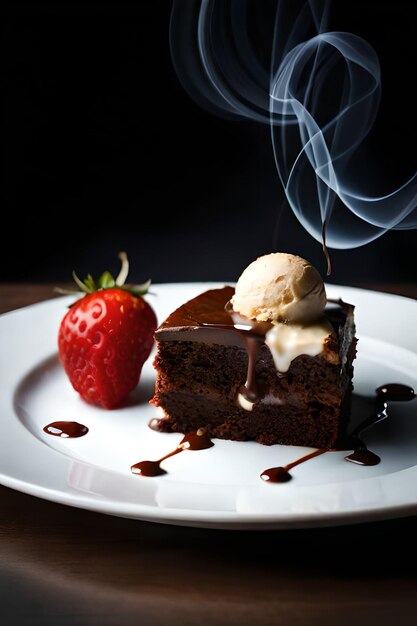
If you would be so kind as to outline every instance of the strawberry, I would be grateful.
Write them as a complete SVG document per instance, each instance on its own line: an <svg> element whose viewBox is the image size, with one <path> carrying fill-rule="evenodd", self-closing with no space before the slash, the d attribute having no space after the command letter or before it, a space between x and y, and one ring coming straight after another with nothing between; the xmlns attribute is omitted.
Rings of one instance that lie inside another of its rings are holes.
<svg viewBox="0 0 417 626"><path fill-rule="evenodd" d="M150 282L137 286L123 286L128 272L128 262L125 253L120 253L123 267L115 280L109 272L104 272L97 282L89 275L83 282L73 273L75 281L85 295L73 304L61 322L58 335L59 357L72 385L86 402L109 409L117 407L138 384L143 365L149 356L153 345L157 320L153 308L141 297L147 292Z"/></svg>

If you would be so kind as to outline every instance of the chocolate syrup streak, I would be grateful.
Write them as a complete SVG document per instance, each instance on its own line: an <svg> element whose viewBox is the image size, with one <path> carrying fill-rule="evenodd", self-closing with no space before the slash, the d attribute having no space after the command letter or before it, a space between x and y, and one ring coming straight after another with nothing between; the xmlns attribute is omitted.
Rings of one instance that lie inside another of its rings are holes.
<svg viewBox="0 0 417 626"><path fill-rule="evenodd" d="M335 450L318 449L305 455L285 466L271 468L262 472L260 476L265 482L278 483L288 482L292 477L289 471L294 467L327 452L336 451L349 447L353 447L353 452L345 457L345 460L351 462L364 466L373 466L380 463L380 457L368 449L365 443L360 439L360 435L369 428L388 417L387 408L388 402L395 401L410 401L416 397L412 388L402 384L393 383L384 385L376 389L376 411L364 420L352 431L344 445L341 443L339 447Z"/></svg>
<svg viewBox="0 0 417 626"><path fill-rule="evenodd" d="M164 432L163 425L164 421L166 421L165 418L161 417L163 418L153 418L149 421L148 426L151 429L158 432Z"/></svg>
<svg viewBox="0 0 417 626"><path fill-rule="evenodd" d="M354 448L353 453L344 457L347 461L363 465L377 465L380 461L380 457L370 451L360 437L363 432L388 417L387 408L388 402L395 401L409 401L416 397L414 391L411 387L402 384L394 383L381 386L376 389L376 411L358 425L350 434L350 438Z"/></svg>
<svg viewBox="0 0 417 626"><path fill-rule="evenodd" d="M264 340L258 336L251 336L247 333L244 337L248 356L247 376L245 384L240 390L240 392L245 398L251 402L256 402L262 396L257 383L255 369L259 350Z"/></svg>
<svg viewBox="0 0 417 626"><path fill-rule="evenodd" d="M331 276L332 269L330 257L326 243L326 229L327 227L326 220L323 220L322 225L322 248L327 264L327 276Z"/></svg>
<svg viewBox="0 0 417 626"><path fill-rule="evenodd" d="M43 431L50 435L65 438L77 438L83 436L87 434L89 430L86 426L77 422L67 421L57 421L49 424L43 428Z"/></svg>
<svg viewBox="0 0 417 626"><path fill-rule="evenodd" d="M214 446L214 444L207 435L204 429L201 428L196 431L186 434L176 448L156 461L141 461L131 466L132 473L148 477L156 477L167 473L161 466L161 462L186 450L191 450L193 451L206 449Z"/></svg>
<svg viewBox="0 0 417 626"><path fill-rule="evenodd" d="M250 326L242 328L235 324L231 319L230 325L226 324L216 324L204 323L202 326L233 331L240 335L243 339L245 343L248 359L246 382L238 391L250 402L255 402L262 397L262 393L257 382L255 369L259 351L264 342L264 332L260 329L263 325L255 322Z"/></svg>

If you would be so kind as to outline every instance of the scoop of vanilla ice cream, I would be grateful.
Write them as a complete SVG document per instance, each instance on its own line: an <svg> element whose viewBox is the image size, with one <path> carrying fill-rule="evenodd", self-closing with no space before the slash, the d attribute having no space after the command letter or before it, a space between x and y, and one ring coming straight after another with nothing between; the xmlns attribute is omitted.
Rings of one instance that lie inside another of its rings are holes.
<svg viewBox="0 0 417 626"><path fill-rule="evenodd" d="M319 273L309 262L299 256L283 253L272 253L258 258L245 269L237 282L234 295L231 302L234 311L246 317L260 321L283 321L306 324L316 321L323 313L326 303L326 295L324 285Z"/></svg>

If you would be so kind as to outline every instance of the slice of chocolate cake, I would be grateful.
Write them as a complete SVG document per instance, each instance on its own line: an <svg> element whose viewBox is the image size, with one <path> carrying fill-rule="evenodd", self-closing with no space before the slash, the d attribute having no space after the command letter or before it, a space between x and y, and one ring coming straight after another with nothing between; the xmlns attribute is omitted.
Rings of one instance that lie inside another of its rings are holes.
<svg viewBox="0 0 417 626"><path fill-rule="evenodd" d="M203 427L209 436L234 440L254 440L264 444L287 444L330 449L344 431L348 420L356 342L353 306L341 302L328 303L320 318L309 324L278 322L279 316L267 321L246 317L232 311L230 303L236 301L237 289L227 286L221 289L209 290L183 305L169 316L156 331L157 351L154 363L157 374L155 393L152 403L163 408L165 415L159 422L160 430L187 433ZM283 300L289 301L288 292Z"/></svg>

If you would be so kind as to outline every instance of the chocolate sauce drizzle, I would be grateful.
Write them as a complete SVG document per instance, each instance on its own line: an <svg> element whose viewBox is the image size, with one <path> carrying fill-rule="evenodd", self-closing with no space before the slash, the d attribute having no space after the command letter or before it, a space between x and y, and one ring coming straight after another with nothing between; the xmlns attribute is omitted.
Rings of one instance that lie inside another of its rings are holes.
<svg viewBox="0 0 417 626"><path fill-rule="evenodd" d="M259 350L263 342L263 337L259 337L258 335L250 335L249 331L240 331L244 336L248 358L247 375L246 382L238 391L250 402L255 402L261 398L263 394L259 387L256 377L255 368Z"/></svg>
<svg viewBox="0 0 417 626"><path fill-rule="evenodd" d="M358 425L350 434L350 439L353 445L353 453L344 457L347 461L362 465L371 466L380 463L380 457L370 451L359 436L367 429L388 417L387 408L388 402L395 401L411 401L415 396L414 390L410 387L402 384L394 383L381 386L376 389L376 411Z"/></svg>
<svg viewBox="0 0 417 626"><path fill-rule="evenodd" d="M242 395L246 400L253 403L261 399L263 394L257 381L255 369L259 351L264 342L266 330L272 327L270 323L261 323L245 318L245 324L240 324L235 322L232 317L232 309L229 301L224 309L230 316L230 324L208 323L204 322L203 326L208 328L229 330L234 332L241 336L245 344L248 358L247 372L246 381L244 385L240 387L238 393Z"/></svg>
<svg viewBox="0 0 417 626"><path fill-rule="evenodd" d="M326 229L327 227L326 220L323 220L322 225L322 248L327 264L327 276L330 276L332 271L331 261L330 257L326 243Z"/></svg>
<svg viewBox="0 0 417 626"><path fill-rule="evenodd" d="M77 422L69 421L57 421L49 424L44 427L43 431L50 435L65 438L77 438L83 436L87 434L89 430L86 426Z"/></svg>
<svg viewBox="0 0 417 626"><path fill-rule="evenodd" d="M185 435L176 448L156 461L141 461L131 466L132 473L148 477L153 477L162 475L168 473L161 466L161 462L186 450L196 451L206 449L214 446L214 444L207 435L205 430L201 428L195 432L191 432Z"/></svg>
<svg viewBox="0 0 417 626"><path fill-rule="evenodd" d="M406 385L396 383L392 383L381 386L376 389L376 410L356 427L350 434L345 442L341 442L335 450L318 449L301 457L295 461L285 466L270 468L262 472L260 476L265 482L278 483L288 482L292 477L289 472L292 468L327 452L344 450L348 448L353 448L353 452L345 457L345 460L354 463L365 466L373 466L380 463L380 457L368 449L365 443L361 440L360 435L367 429L388 417L387 408L388 402L395 401L410 401L416 397L413 389Z"/></svg>
<svg viewBox="0 0 417 626"><path fill-rule="evenodd" d="M163 418L152 418L148 423L148 427L153 430L159 432L164 432L164 422L166 422L166 419L162 417Z"/></svg>

